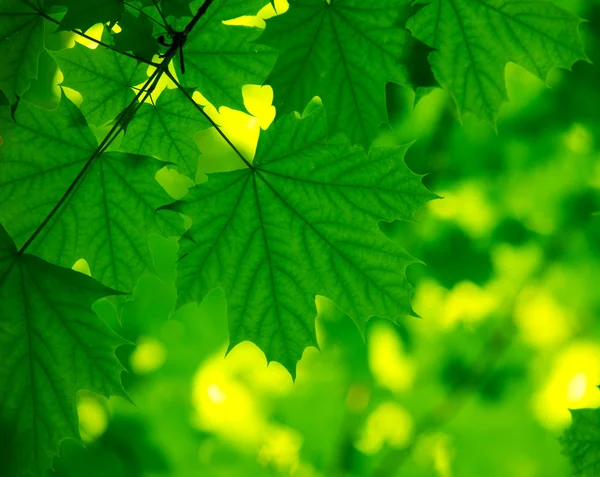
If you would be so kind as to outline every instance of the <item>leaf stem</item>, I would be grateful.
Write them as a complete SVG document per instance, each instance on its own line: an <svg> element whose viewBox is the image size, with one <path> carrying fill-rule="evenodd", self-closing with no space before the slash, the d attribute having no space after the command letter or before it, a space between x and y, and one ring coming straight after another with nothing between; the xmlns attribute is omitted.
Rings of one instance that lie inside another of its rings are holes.
<svg viewBox="0 0 600 477"><path fill-rule="evenodd" d="M141 9L131 4L126 1L124 1L124 5L128 6L130 8L139 12L139 13L144 15L167 32L168 32L168 28L163 24L151 16L149 15Z"/></svg>
<svg viewBox="0 0 600 477"><path fill-rule="evenodd" d="M134 54L128 53L118 49L106 43L96 39L82 32L75 30L71 30L72 33L76 34L105 48L120 54L144 63L153 66L158 67L160 63L156 63L150 60L145 59ZM55 24L60 25L59 21L53 18L44 12L40 10L36 10L39 15L49 21Z"/></svg>
<svg viewBox="0 0 600 477"><path fill-rule="evenodd" d="M159 63L151 63L156 69L123 111L119 114L115 123L61 197L41 223L18 251L19 256L23 254L48 224L68 198L89 169L97 157L104 153L124 128L129 118L133 116L151 94L163 74L167 74L195 105L193 100L169 72L168 67L173 58L185 42L185 38L208 8L213 0L209 0L201 6L196 14L186 27L184 31L184 37L182 42L174 42L163 56L163 60ZM223 133L217 129L230 145L240 156L248 166L252 168L251 164L247 161ZM34 8L27 1L27 4L42 16L60 25L60 23L43 12ZM110 48L110 46L94 40L99 43ZM216 126L212 119L208 118L210 122ZM204 115L203 109L199 108Z"/></svg>
<svg viewBox="0 0 600 477"><path fill-rule="evenodd" d="M108 133L95 150L61 197L45 218L19 250L18 253L22 255L50 221L74 190L77 185L91 166L95 159L103 153L111 144L121 131L127 117L126 112L138 102L136 109L137 110L152 91L154 86L161 75L161 69L157 69L148 79L144 85L121 114L119 118ZM144 93L147 93L143 100L137 102ZM147 86L151 87L146 91Z"/></svg>
<svg viewBox="0 0 600 477"><path fill-rule="evenodd" d="M256 168L245 157L222 130L221 128L204 110L181 85L177 80L168 69L165 73L177 87L186 97L193 105L207 120L217 131L219 134L239 157L249 169L253 170Z"/></svg>
<svg viewBox="0 0 600 477"><path fill-rule="evenodd" d="M153 0L153 3L155 7L163 21L165 26L166 26L166 29L170 34L171 28L165 17L156 0Z"/></svg>

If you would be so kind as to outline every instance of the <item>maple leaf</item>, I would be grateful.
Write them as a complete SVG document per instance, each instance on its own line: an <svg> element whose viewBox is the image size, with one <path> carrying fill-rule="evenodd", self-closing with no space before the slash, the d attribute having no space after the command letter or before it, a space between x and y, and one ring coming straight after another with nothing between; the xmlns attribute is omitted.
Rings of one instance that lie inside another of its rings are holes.
<svg viewBox="0 0 600 477"><path fill-rule="evenodd" d="M121 150L127 152L157 156L164 161L173 163L179 166L180 172L194 179L198 166L199 150L194 140L195 134L201 130L209 128L210 124L193 106L180 91L167 89L161 93L155 105L147 103L143 105L129 124L126 133L120 146Z"/></svg>
<svg viewBox="0 0 600 477"><path fill-rule="evenodd" d="M63 96L56 110L48 111L23 101L17 109L14 122L6 115L0 117L3 143L0 147L0 165L2 172L0 179L0 220L19 246L24 244L66 192L71 192L66 201L45 225L39 236L30 246L29 250L50 262L69 267L78 259L85 258L96 278L107 286L126 291L131 291L140 275L153 269L153 262L147 241L150 233L178 235L178 228L155 213L156 208L169 202L169 197L154 178L162 163L151 157L110 152L95 156L97 142L80 111L67 97Z"/></svg>
<svg viewBox="0 0 600 477"><path fill-rule="evenodd" d="M411 219L416 209L434 196L422 186L420 178L408 169L403 160L405 148L374 148L366 158L363 148L353 147L342 136L328 140L324 110L320 109L301 121L293 113L275 122L260 138L254 163L246 169L209 175L208 182L190 190L188 196L167 208L190 216L193 224L181 246L177 283L180 306L191 300L201 301L215 286L223 288L227 297L231 348L243 340L251 340L265 352L268 360L281 362L294 376L296 363L307 346L316 346L314 322L316 316L315 297L319 293L333 299L363 330L367 320L375 315L395 320L410 313L411 288L404 276L406 266L415 261L376 227L379 220Z"/></svg>
<svg viewBox="0 0 600 477"><path fill-rule="evenodd" d="M158 53L159 45L153 36L153 25L149 16L142 14L136 16L126 11L122 16L119 22L119 26L122 31L113 35L115 46L122 51L130 51L135 55L143 59L150 60Z"/></svg>
<svg viewBox="0 0 600 477"><path fill-rule="evenodd" d="M67 11L60 24L61 30L71 30L78 29L85 31L95 24L100 23L113 23L118 22L125 10L124 0L50 0L49 4L61 5L67 7Z"/></svg>
<svg viewBox="0 0 600 477"><path fill-rule="evenodd" d="M267 83L272 85L276 95L275 105L280 112L301 111L305 104L315 96L319 96L327 109L332 132L343 132L353 142L369 147L380 125L388 120L386 107L385 86L389 81L404 85L407 81L407 72L400 60L405 54L410 41L410 34L401 26L407 15L408 0L373 0L369 2L354 0L328 2L321 0L300 0L292 3L288 12L269 20L260 42L278 49L280 53Z"/></svg>
<svg viewBox="0 0 600 477"><path fill-rule="evenodd" d="M0 70L0 87L11 103L29 89L32 79L37 77L39 56L44 49L44 31L43 20L36 11L21 0L0 0L0 58L2 58L2 66Z"/></svg>
<svg viewBox="0 0 600 477"><path fill-rule="evenodd" d="M148 66L136 62L114 51L100 48L93 50L77 43L74 47L51 53L64 75L62 85L76 90L84 96L81 109L87 119L91 124L100 125L112 120L124 109L136 95L132 88L147 79L146 70Z"/></svg>
<svg viewBox="0 0 600 477"><path fill-rule="evenodd" d="M436 78L454 97L459 113L473 112L476 116L494 123L502 102L507 101L504 73L507 62L514 62L544 80L553 67L570 68L576 61L587 59L578 30L581 20L551 3L543 1L472 0L420 0L416 3L426 4L407 24L414 36L436 50L430 54L429 59Z"/></svg>
<svg viewBox="0 0 600 477"><path fill-rule="evenodd" d="M577 409L571 410L572 420L572 424L570 428L566 430L560 440L563 452L571 460L573 467L573 471L572 475L575 477L596 477L600 472L600 409Z"/></svg>
<svg viewBox="0 0 600 477"><path fill-rule="evenodd" d="M0 226L0 364L0 428L6 432L2 444L12 450L9 460L2 463L3 475L43 474L51 465L53 457L58 454L59 443L66 438L78 438L76 400L76 391L86 389L105 396L113 395L126 396L121 384L120 376L123 369L114 353L115 349L126 342L116 335L91 309L92 303L105 296L119 294L83 274L53 265L33 255L19 253L4 228Z"/></svg>
<svg viewBox="0 0 600 477"><path fill-rule="evenodd" d="M179 61L175 62L177 74L183 86L197 90L211 103L216 106L225 106L244 111L242 88L245 84L262 84L271 70L277 55L274 49L253 42L263 31L258 28L226 25L222 22L243 16L256 14L266 3L262 0L215 0L210 5L189 34L183 49L185 69L184 75Z"/></svg>

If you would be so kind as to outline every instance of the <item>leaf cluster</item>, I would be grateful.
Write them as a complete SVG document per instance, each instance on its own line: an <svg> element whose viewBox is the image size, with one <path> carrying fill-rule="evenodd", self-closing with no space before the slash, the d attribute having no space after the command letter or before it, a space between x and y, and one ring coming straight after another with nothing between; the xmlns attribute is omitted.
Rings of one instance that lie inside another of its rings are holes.
<svg viewBox="0 0 600 477"><path fill-rule="evenodd" d="M0 0L0 88L8 104L0 112L0 426L14 452L7 465L10 475L42 474L50 467L62 439L78 436L74 397L80 388L107 395L126 395L120 383L121 366L113 351L123 342L90 308L98 298L131 292L139 278L155 268L147 238L152 234L179 238L178 306L205 298L216 287L227 295L230 348L247 339L259 345L269 360L281 362L292 374L306 347L315 344L316 295L327 296L351 317L361 332L373 315L395 321L412 314L406 268L414 259L381 232L380 223L411 219L415 211L433 196L403 161L407 148L374 147L373 142L381 125L387 122L386 85L393 82L424 95L434 83L420 84L422 67L453 96L459 114L471 112L493 124L505 95L504 66L515 61L544 80L552 66L567 68L586 57L577 31L580 20L549 3L494 0L432 0L415 7L405 0L296 0L285 13L267 20L265 28L235 25L237 19L258 14L267 4L262 0L90 0ZM272 126L261 135L254 158L245 156L194 96L216 106L245 110L242 88L246 84L272 85L278 116ZM239 170L210 174L206 182L198 181L197 132L213 127L238 156ZM39 59L49 53L64 76L60 87L77 90L83 98L78 106L62 90L59 105L50 111L27 100L27 93L38 74ZM194 183L185 197L174 203L154 177L162 168L173 169ZM95 50L79 44L60 50L50 50L44 37L68 32L97 44ZM82 257L88 264L93 278L69 269ZM99 22L104 28L100 40L84 32Z"/></svg>

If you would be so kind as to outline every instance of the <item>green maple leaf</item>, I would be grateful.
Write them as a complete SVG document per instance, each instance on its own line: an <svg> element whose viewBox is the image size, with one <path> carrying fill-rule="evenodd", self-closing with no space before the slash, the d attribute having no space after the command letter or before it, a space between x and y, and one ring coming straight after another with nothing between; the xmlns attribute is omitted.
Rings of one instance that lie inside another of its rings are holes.
<svg viewBox="0 0 600 477"><path fill-rule="evenodd" d="M101 48L93 50L81 45L75 45L75 47L66 49L52 53L65 77L61 84L74 89L81 93L83 97L81 109L89 122L95 125L100 125L112 120L124 109L135 96L132 87L138 85L147 79L146 73L147 65L139 64L116 52Z"/></svg>
<svg viewBox="0 0 600 477"><path fill-rule="evenodd" d="M177 235L178 229L155 213L156 208L168 202L168 195L153 178L163 164L151 157L111 152L102 154L91 161L97 146L96 140L77 107L63 96L56 111L49 111L22 101L17 109L14 123L9 117L0 117L3 143L0 147L0 166L3 172L0 178L0 220L20 247L28 239L86 167L82 177L68 199L47 224L28 250L51 262L68 267L72 266L79 258L86 258L95 277L107 286L126 291L132 290L139 276L153 269L153 262L147 241L150 233Z"/></svg>
<svg viewBox="0 0 600 477"><path fill-rule="evenodd" d="M86 389L105 396L114 395L126 396L120 381L122 367L114 353L117 347L126 343L104 324L91 309L92 303L105 296L117 293L83 274L56 266L30 254L20 254L4 229L0 227L0 426L6 434L2 444L12 450L9 461L2 461L3 475L42 475L51 465L53 457L58 454L59 442L66 438L80 438L77 426L76 393L79 389Z"/></svg>
<svg viewBox="0 0 600 477"><path fill-rule="evenodd" d="M416 3L427 4L406 24L414 36L436 50L428 56L435 75L441 85L450 91L461 114L470 112L494 124L501 105L507 98L504 76L505 65L509 62L514 62L544 80L553 67L569 68L578 60L587 59L578 30L581 20L547 1L469 0L420 0Z"/></svg>
<svg viewBox="0 0 600 477"><path fill-rule="evenodd" d="M78 29L85 31L97 23L113 23L118 22L125 10L124 0L53 0L53 3L67 7L67 11L60 24L61 30L71 30Z"/></svg>
<svg viewBox="0 0 600 477"><path fill-rule="evenodd" d="M600 409L578 409L571 411L573 421L571 427L565 431L560 440L563 449L563 453L571 460L573 473L573 477L595 477L600 474Z"/></svg>
<svg viewBox="0 0 600 477"><path fill-rule="evenodd" d="M332 132L341 132L347 135L353 143L359 143L368 147L374 138L380 125L388 120L386 107L385 86L389 81L404 85L407 81L407 72L400 60L405 55L411 37L401 24L406 17L408 0L373 0L368 2L353 0L327 2L323 0L299 0L291 3L289 11L268 21L266 31L259 41L280 50L276 65L268 80L275 90L275 107L284 112L301 111L305 104L315 96L319 96L327 109Z"/></svg>
<svg viewBox="0 0 600 477"><path fill-rule="evenodd" d="M183 48L185 69L185 73L182 72L180 62L175 62L177 74L183 86L196 89L215 106L226 106L240 110L245 110L241 89L244 84L262 84L271 70L276 58L276 50L254 42L262 30L250 27L225 25L223 21L234 19L246 15L255 15L265 4L264 0L214 0L189 35Z"/></svg>
<svg viewBox="0 0 600 477"><path fill-rule="evenodd" d="M122 31L113 36L116 47L122 51L130 51L139 57L150 61L157 52L158 54L159 45L153 36L153 24L149 17L143 14L136 16L128 12L125 12L118 23Z"/></svg>
<svg viewBox="0 0 600 477"><path fill-rule="evenodd" d="M32 79L37 77L39 56L44 49L44 32L43 19L30 7L20 0L0 0L0 56L2 63L0 70L0 87L11 103L15 101L15 96L20 96L29 89Z"/></svg>
<svg viewBox="0 0 600 477"><path fill-rule="evenodd" d="M127 152L157 156L164 161L171 162L179 166L180 172L194 179L198 166L199 151L194 139L196 133L211 126L208 122L194 107L181 92L176 90L164 90L159 97L155 105L145 103L129 124L123 140L120 146L121 150Z"/></svg>
<svg viewBox="0 0 600 477"><path fill-rule="evenodd" d="M363 148L351 147L342 136L328 141L325 115L321 109L301 121L292 114L279 120L261 136L252 168L224 173L209 174L208 182L190 190L188 196L168 208L190 216L193 224L181 246L181 258L178 264L178 289L180 305L192 300L202 300L211 289L221 286L227 295L231 347L244 340L251 340L265 352L268 360L280 361L293 374L304 349L316 343L314 322L316 316L315 295L321 294L331 298L352 317L362 331L369 317L376 315L395 320L410 313L411 288L404 276L404 269L414 260L377 228L378 220L411 219L414 211L433 196L422 186L420 177L408 170L403 160L405 148L374 148L366 158Z"/></svg>

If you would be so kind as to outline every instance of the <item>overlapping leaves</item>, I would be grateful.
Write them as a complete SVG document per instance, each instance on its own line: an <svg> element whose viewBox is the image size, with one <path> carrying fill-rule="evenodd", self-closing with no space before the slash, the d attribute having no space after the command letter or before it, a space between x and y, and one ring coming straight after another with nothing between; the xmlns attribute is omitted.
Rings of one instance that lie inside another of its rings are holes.
<svg viewBox="0 0 600 477"><path fill-rule="evenodd" d="M259 45L260 29L226 25L226 21L258 13L267 0L168 0L123 2L119 0L0 0L0 88L14 108L0 111L0 405L0 430L11 435L9 473L40 475L48 468L62 438L77 436L74 394L81 387L104 394L123 394L114 348L122 343L89 309L93 301L117 290L130 291L140 276L153 268L147 240L149 234L178 235L178 216L159 210L169 199L153 177L166 162L174 165L184 174L195 177L198 154L193 135L210 124L189 95L196 89L214 105L244 109L242 85L263 83L269 74L280 112L301 110L314 95L320 96L329 115L329 127L322 109L302 120L292 114L281 118L261 137L254 163L241 170L213 175L170 208L190 216L193 226L182 239L179 267L179 303L202 299L214 287L223 287L228 297L231 346L248 339L260 345L270 360L280 361L292 372L305 347L315 344L315 295L327 295L352 317L361 330L373 314L395 320L410 313L410 290L403 271L412 259L378 230L377 221L407 219L431 196L403 163L405 148L364 150L351 144L370 145L380 124L386 121L385 86L389 81L406 85L410 39L405 27L407 0L378 0L367 3L350 0L297 0L285 15L271 21ZM504 93L503 68L507 61L516 61L544 78L552 66L568 67L583 55L577 31L578 20L547 3L494 0L430 0L407 25L415 36L437 50L429 57L437 80L452 92L461 111L472 111L493 122ZM53 53L64 75L63 85L79 90L83 97L80 109L63 96L57 109L49 112L19 99L36 77L45 29L82 30L103 22L109 31L118 22L121 30L105 34L101 47L93 51L81 46ZM154 105L149 96L172 59L183 91L164 91ZM97 282L66 268L85 257ZM89 126L113 125L110 138L99 145ZM134 89L145 80L148 63L156 69L142 97ZM109 144L122 132L121 152L107 152Z"/></svg>
<svg viewBox="0 0 600 477"><path fill-rule="evenodd" d="M260 41L279 50L280 54L269 81L276 93L276 105L281 112L298 111L315 96L319 96L327 108L331 131L345 133L353 143L358 143L368 147L375 136L379 126L387 120L385 97L385 87L388 82L407 84L406 67L400 61L410 47L410 34L402 27L408 16L409 0L375 0L368 2L357 0L326 2L322 0L300 0L291 3L289 12L268 21L266 30Z"/></svg>
<svg viewBox="0 0 600 477"><path fill-rule="evenodd" d="M580 19L547 1L481 0L418 0L425 5L406 25L417 38L436 50L429 57L434 74L441 85L450 91L460 113L470 112L494 124L501 104L507 97L503 71L508 62L515 62L544 81L552 67L570 68L575 62L586 58L582 41L577 31Z"/></svg>
<svg viewBox="0 0 600 477"><path fill-rule="evenodd" d="M126 291L132 290L139 276L152 270L152 258L147 242L149 233L176 235L179 230L155 213L156 208L168 202L168 196L155 180L154 175L163 166L159 161L150 157L111 152L95 156L97 142L79 109L64 96L56 110L51 112L24 102L18 106L14 122L8 117L0 118L3 143L1 147L0 166L2 170L0 181L0 220L19 246L23 245L82 172L81 178L64 203L53 216L30 247L30 251L50 262L69 267L81 258L86 259L95 277L107 286Z"/></svg>
<svg viewBox="0 0 600 477"><path fill-rule="evenodd" d="M260 138L254 164L244 170L209 175L208 182L191 190L186 198L170 207L191 217L193 224L182 245L178 271L179 304L192 300L202 300L210 290L218 286L224 289L227 296L231 347L248 338L266 352L267 359L282 362L293 375L296 363L307 346L316 344L314 321L316 315L315 298L318 293L332 299L352 317L362 331L369 317L376 315L394 320L411 313L410 301L411 289L404 276L404 270L413 260L376 227L379 220L411 219L415 210L433 196L421 185L420 178L409 170L403 160L405 148L375 148L366 156L363 148L350 146L344 137L328 139L324 112L320 109L302 121L292 114L279 120Z"/></svg>

